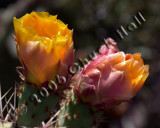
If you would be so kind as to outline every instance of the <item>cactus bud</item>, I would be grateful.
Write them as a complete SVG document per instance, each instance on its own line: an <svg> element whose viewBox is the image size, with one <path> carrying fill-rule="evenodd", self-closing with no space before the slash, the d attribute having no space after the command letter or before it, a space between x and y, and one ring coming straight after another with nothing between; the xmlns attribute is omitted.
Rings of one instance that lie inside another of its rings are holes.
<svg viewBox="0 0 160 128"><path fill-rule="evenodd" d="M121 103L121 102L128 101L140 90L149 74L149 66L144 64L140 53L130 54L126 54L123 52L121 52L117 49L116 44L112 39L107 39L106 42L108 49L104 44L100 49L100 54L97 54L97 57L92 61L73 78L73 85L75 89L82 101L86 103L91 105L93 109L100 110L107 110Z"/></svg>

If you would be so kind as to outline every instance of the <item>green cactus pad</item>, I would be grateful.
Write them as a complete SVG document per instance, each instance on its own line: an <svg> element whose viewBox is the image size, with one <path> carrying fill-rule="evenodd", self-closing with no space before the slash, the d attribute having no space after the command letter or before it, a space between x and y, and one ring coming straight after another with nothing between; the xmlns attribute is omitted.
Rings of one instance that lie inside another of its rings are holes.
<svg viewBox="0 0 160 128"><path fill-rule="evenodd" d="M14 124L10 122L5 123L3 122L4 123L0 122L0 128L16 128L12 125Z"/></svg>
<svg viewBox="0 0 160 128"><path fill-rule="evenodd" d="M54 93L48 95L50 96L46 97L42 97L38 88L34 88L28 85L24 84L22 89L21 94L19 97L18 107L19 113L17 121L18 126L24 126L31 127L38 126L43 121L44 121L50 117L51 112L56 104L57 104L59 100L55 95ZM39 103L35 102L35 97L36 95Z"/></svg>
<svg viewBox="0 0 160 128"><path fill-rule="evenodd" d="M57 122L56 127L60 127L75 128L91 128L93 126L94 122L94 118L92 118L91 113L92 113L91 109L86 107L83 103L77 103L75 94L72 92L71 91L71 96L69 100L62 108L58 117L58 121Z"/></svg>

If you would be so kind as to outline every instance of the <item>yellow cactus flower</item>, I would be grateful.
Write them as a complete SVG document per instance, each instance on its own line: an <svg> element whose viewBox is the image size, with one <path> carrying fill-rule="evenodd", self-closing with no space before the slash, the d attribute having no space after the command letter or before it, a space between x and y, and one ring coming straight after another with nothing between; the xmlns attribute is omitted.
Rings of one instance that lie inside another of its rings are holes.
<svg viewBox="0 0 160 128"><path fill-rule="evenodd" d="M17 48L18 57L25 69L25 76L27 81L31 83L33 83L37 85L40 85L50 80L58 73L65 75L66 75L67 69L66 69L68 65L72 64L73 60L73 49L72 30L68 29L68 26L63 23L62 21L57 19L57 16L53 16L46 12L32 12L31 14L27 14L21 18L19 19L18 19L14 17L15 39Z"/></svg>

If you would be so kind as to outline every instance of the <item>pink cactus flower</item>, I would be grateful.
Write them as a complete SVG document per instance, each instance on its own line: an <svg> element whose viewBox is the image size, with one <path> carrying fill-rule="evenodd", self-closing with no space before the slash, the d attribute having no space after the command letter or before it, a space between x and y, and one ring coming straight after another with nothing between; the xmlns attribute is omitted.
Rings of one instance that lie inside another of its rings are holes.
<svg viewBox="0 0 160 128"><path fill-rule="evenodd" d="M116 43L110 38L105 41L106 45L103 45L100 49L99 53L96 58L92 61L73 78L73 85L77 93L82 101L92 106L92 108L96 109L97 110L107 110L121 103L121 102L128 101L141 89L145 81L149 74L149 66L144 64L140 53L130 54L125 54L124 52L120 52L117 48Z"/></svg>

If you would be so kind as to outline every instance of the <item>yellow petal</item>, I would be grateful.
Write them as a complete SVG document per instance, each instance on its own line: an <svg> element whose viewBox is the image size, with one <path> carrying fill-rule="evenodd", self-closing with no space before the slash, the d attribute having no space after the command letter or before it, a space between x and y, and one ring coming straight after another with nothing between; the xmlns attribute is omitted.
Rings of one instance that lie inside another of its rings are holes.
<svg viewBox="0 0 160 128"><path fill-rule="evenodd" d="M26 15L19 19L14 18L15 35L16 37L17 45L17 49L18 55L20 60L26 68L27 76L26 76L28 80L29 81L33 83L40 84L51 79L57 71L57 67L60 60L62 63L65 57L66 59L67 52L69 52L74 53L70 51L66 51L70 48L68 47L73 43L72 36L72 30L69 30L67 25L66 25L61 21L57 19L57 16L53 16L46 12L33 12L30 14L26 14Z"/></svg>

